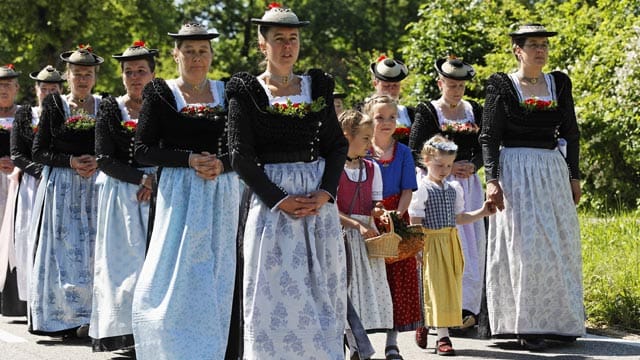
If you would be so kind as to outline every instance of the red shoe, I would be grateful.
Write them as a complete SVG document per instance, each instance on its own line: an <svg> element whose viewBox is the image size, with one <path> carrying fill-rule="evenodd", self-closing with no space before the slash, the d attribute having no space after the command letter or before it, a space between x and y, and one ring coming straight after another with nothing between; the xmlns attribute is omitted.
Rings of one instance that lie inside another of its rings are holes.
<svg viewBox="0 0 640 360"><path fill-rule="evenodd" d="M417 346L423 349L427 349L427 345L428 329L425 327L418 327L416 330L415 338Z"/></svg>
<svg viewBox="0 0 640 360"><path fill-rule="evenodd" d="M452 344L449 338L450 337L444 337L442 338L436 342L436 353L441 356L453 356L455 355L455 351L452 346Z"/></svg>

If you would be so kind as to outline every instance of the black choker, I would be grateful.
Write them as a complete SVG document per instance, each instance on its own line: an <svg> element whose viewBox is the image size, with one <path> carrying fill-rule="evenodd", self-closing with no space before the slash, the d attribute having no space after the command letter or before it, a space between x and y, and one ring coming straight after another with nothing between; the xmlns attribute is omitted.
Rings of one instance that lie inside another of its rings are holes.
<svg viewBox="0 0 640 360"><path fill-rule="evenodd" d="M353 161L362 159L362 156L358 156L354 158L352 158L348 156L346 157L347 161Z"/></svg>
<svg viewBox="0 0 640 360"><path fill-rule="evenodd" d="M84 98L80 99L75 98L72 94L71 99L71 101L81 104L83 104L88 101L86 100L90 97L88 96Z"/></svg>

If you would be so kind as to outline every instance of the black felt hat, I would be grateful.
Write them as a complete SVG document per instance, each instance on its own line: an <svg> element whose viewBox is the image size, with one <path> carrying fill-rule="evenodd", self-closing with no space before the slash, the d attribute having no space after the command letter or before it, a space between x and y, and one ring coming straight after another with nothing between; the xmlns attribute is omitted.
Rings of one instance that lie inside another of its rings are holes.
<svg viewBox="0 0 640 360"><path fill-rule="evenodd" d="M95 66L99 65L104 62L103 58L93 53L92 47L88 44L80 44L77 50L64 52L60 54L60 58L67 63L84 66Z"/></svg>
<svg viewBox="0 0 640 360"><path fill-rule="evenodd" d="M41 70L30 73L30 78L38 82L51 83L61 83L66 81L62 73L60 72L51 65L47 65Z"/></svg>
<svg viewBox="0 0 640 360"><path fill-rule="evenodd" d="M271 3L268 9L260 19L256 18L251 19L252 23L264 26L289 27L294 28L303 27L308 25L310 21L300 21L295 13L291 9L282 7L279 3Z"/></svg>
<svg viewBox="0 0 640 360"><path fill-rule="evenodd" d="M398 82L404 79L408 74L408 69L406 65L402 62L398 60L389 58L383 55L378 58L376 62L370 64L370 68L376 79L389 82Z"/></svg>
<svg viewBox="0 0 640 360"><path fill-rule="evenodd" d="M209 31L205 25L195 22L190 22L182 25L178 33L169 33L167 34L177 40L179 39L184 40L208 40L219 37L219 33L215 32L215 30Z"/></svg>
<svg viewBox="0 0 640 360"><path fill-rule="evenodd" d="M508 34L512 37L550 37L555 36L559 33L551 31L547 31L543 25L536 23L530 23L528 24L524 24L519 26L517 30Z"/></svg>
<svg viewBox="0 0 640 360"><path fill-rule="evenodd" d="M6 65L0 66L0 79L7 79L16 78L22 73L17 71L16 71L13 64L8 64Z"/></svg>
<svg viewBox="0 0 640 360"><path fill-rule="evenodd" d="M437 72L444 77L456 80L471 80L475 75L475 71L472 66L453 56L449 56L449 57L437 59L434 66Z"/></svg>
<svg viewBox="0 0 640 360"><path fill-rule="evenodd" d="M115 54L111 56L120 61L128 61L141 59L148 58L152 58L158 55L158 49L148 49L144 41L137 40L128 48L121 54Z"/></svg>

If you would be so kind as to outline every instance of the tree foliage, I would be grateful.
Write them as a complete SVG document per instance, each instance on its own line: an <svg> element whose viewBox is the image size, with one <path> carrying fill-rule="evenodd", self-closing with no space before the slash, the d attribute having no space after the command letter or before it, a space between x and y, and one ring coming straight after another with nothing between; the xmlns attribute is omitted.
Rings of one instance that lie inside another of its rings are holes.
<svg viewBox="0 0 640 360"><path fill-rule="evenodd" d="M402 49L412 70L409 95L410 101L427 100L438 96L433 65L434 60L451 52L473 65L477 72L476 79L469 83L467 96L483 100L483 81L496 71L511 72L518 67L510 48L508 34L516 23L542 22L547 28L557 30L559 35L550 39L551 47L548 65L545 71L560 70L569 74L572 80L575 105L581 133L581 170L583 174L584 206L601 210L616 208L636 208L640 203L640 131L638 127L640 121L640 64L637 59L640 52L640 3L633 0L585 2L577 0L557 1L550 0L536 1L503 0L499 1L455 0L443 0L423 5L419 10L419 20L409 25Z"/></svg>

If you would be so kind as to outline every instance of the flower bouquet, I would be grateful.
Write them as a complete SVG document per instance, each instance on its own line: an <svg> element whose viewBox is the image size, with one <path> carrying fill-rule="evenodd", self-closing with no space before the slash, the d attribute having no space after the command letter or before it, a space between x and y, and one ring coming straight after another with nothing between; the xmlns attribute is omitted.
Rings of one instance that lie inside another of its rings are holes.
<svg viewBox="0 0 640 360"><path fill-rule="evenodd" d="M479 127L476 123L472 122L465 122L449 121L441 125L441 129L443 132L454 133L460 133L471 134L479 132Z"/></svg>
<svg viewBox="0 0 640 360"><path fill-rule="evenodd" d="M89 130L95 128L95 119L82 109L76 110L74 115L70 116L65 122L64 124L68 129L79 130Z"/></svg>
<svg viewBox="0 0 640 360"><path fill-rule="evenodd" d="M557 103L552 100L542 100L536 97L532 97L524 100L521 105L524 109L528 111L545 111L552 110L557 108Z"/></svg>
<svg viewBox="0 0 640 360"><path fill-rule="evenodd" d="M300 118L304 118L308 113L313 112L318 112L326 107L326 102L324 97L319 97L310 103L292 103L290 99L286 100L288 102L283 104L277 103L269 107L267 107L267 111L272 114L290 116Z"/></svg>
<svg viewBox="0 0 640 360"><path fill-rule="evenodd" d="M130 121L122 121L121 124L124 129L129 132L133 133L136 131L137 127L137 123L138 122L129 120Z"/></svg>
<svg viewBox="0 0 640 360"><path fill-rule="evenodd" d="M397 126L392 136L397 141L401 141L409 137L411 130L409 127L399 126Z"/></svg>

